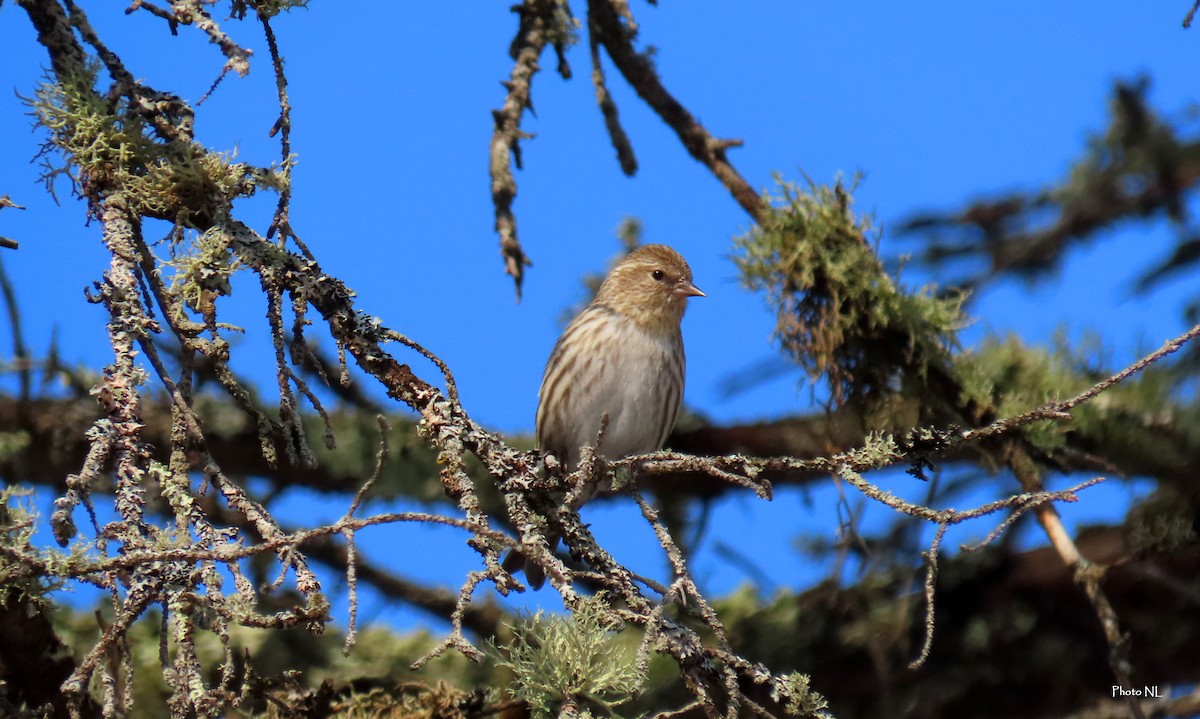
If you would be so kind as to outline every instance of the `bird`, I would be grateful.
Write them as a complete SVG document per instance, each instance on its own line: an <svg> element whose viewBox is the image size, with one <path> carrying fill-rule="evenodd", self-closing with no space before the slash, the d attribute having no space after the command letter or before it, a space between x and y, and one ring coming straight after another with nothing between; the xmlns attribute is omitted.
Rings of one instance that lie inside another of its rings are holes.
<svg viewBox="0 0 1200 719"><path fill-rule="evenodd" d="M557 341L546 364L539 393L535 432L538 449L553 455L569 473L577 470L584 446L593 446L597 454L610 461L660 450L673 427L682 402L686 361L680 325L690 298L706 296L694 283L690 267L679 253L666 245L652 244L639 247L618 261L605 277L593 300L570 322ZM524 560L526 579L535 590L545 581L540 566ZM570 509L576 510L600 491L598 485L583 486ZM520 567L519 552L511 553L504 566L511 571ZM608 421L598 446L597 442L603 421ZM552 549L558 537L547 537Z"/></svg>

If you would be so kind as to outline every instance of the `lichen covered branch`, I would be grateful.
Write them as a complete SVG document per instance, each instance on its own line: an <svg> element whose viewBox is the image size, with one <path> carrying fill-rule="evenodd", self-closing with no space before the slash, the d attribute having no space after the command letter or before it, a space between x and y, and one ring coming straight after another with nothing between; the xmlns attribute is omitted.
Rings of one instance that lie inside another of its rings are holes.
<svg viewBox="0 0 1200 719"><path fill-rule="evenodd" d="M509 79L502 84L506 90L506 97L500 109L493 111L494 128L489 151L489 169L496 230L499 235L506 273L513 277L518 300L521 295L525 267L531 264L518 239L516 221L512 208L517 192L516 181L511 168L522 168L520 142L533 136L521 129L521 121L527 109L532 110L532 80L540 68L539 61L548 43L555 46L560 58L559 71L566 79L570 73L562 50L573 38L573 21L565 4L552 0L525 0L512 8L519 18L517 31L508 51L514 62Z"/></svg>
<svg viewBox="0 0 1200 719"><path fill-rule="evenodd" d="M633 44L636 37L636 26L629 22L630 15L627 5L609 0L588 0L588 26L591 40L602 45L618 69L638 94L678 136L689 154L707 167L728 190L741 207L756 221L763 221L767 207L761 196L741 175L727 158L727 149L742 145L741 139L717 139L667 90L648 56L637 51Z"/></svg>

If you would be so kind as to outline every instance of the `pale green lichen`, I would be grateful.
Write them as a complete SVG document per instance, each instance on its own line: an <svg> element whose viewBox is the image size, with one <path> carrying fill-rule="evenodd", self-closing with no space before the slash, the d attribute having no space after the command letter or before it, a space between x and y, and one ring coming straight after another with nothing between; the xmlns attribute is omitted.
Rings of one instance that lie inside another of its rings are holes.
<svg viewBox="0 0 1200 719"><path fill-rule="evenodd" d="M170 287L173 294L181 299L191 310L199 310L203 299L211 293L224 296L231 293L230 279L243 265L235 254L230 250L228 233L217 226L195 237L185 251L177 251L174 258L164 263L174 269Z"/></svg>
<svg viewBox="0 0 1200 719"><path fill-rule="evenodd" d="M879 466L900 459L903 455L893 435L888 433L872 431L865 436L863 446L853 452L854 460L864 465Z"/></svg>
<svg viewBox="0 0 1200 719"><path fill-rule="evenodd" d="M1085 360L1081 357L1072 357L1061 343L1058 350L1027 346L1015 335L999 339L989 338L972 350L956 357L955 371L961 382L962 394L960 401L985 408L998 417L1016 416L1049 402L1068 398L1093 382L1080 374L1079 365ZM1059 448L1065 443L1064 433L1072 429L1072 425L1059 422L1043 421L1025 425L1021 432L1032 442L1045 449Z"/></svg>
<svg viewBox="0 0 1200 719"><path fill-rule="evenodd" d="M1043 450L1054 451L1065 447L1072 436L1086 446L1104 447L1106 456L1137 466L1182 468L1191 460L1187 448L1192 445L1190 411L1179 404L1176 394L1177 379L1170 365L1152 366L1072 409L1072 421L1044 420L1021 426L1021 434ZM1109 376L1098 340L1089 337L1071 347L1062 332L1049 348L1028 346L1015 336L988 339L977 347L956 357L954 372L961 382L963 402L973 402L998 417L1014 417L1049 403L1069 399Z"/></svg>
<svg viewBox="0 0 1200 719"><path fill-rule="evenodd" d="M0 489L0 544L11 550L37 562L48 570L34 575L26 564L6 553L0 553L0 603L13 600L39 602L46 593L61 588L63 582L56 571L63 568L71 560L68 556L56 551L34 548L33 539L38 520L38 513L33 509L31 500L32 490L20 486L10 485Z"/></svg>
<svg viewBox="0 0 1200 719"><path fill-rule="evenodd" d="M293 158L268 171L232 161L236 153L213 152L182 140L165 141L156 136L143 114L131 107L127 97L110 98L94 89L99 71L94 62L75 77L60 77L42 84L28 101L41 125L51 134L48 146L59 150L67 165L59 168L48 164L44 176L49 186L58 175L70 176L76 191L83 187L102 188L107 193L118 192L136 205L130 208L139 213L189 226L206 217L214 207L227 206L234 198L252 195L261 186L279 190L286 187Z"/></svg>
<svg viewBox="0 0 1200 719"><path fill-rule="evenodd" d="M547 616L540 611L513 627L514 638L511 644L501 649L492 644L490 653L501 667L509 669L515 675L511 695L528 702L534 719L550 719L564 702L572 702L580 706L579 716L590 714L588 707L598 707L611 716L613 708L631 699L640 687L642 679L636 670L634 652L616 636L623 626L607 608L602 595L580 599L579 607L569 616Z"/></svg>
<svg viewBox="0 0 1200 719"><path fill-rule="evenodd" d="M261 18L270 18L287 11L297 8L307 8L310 0L255 0L251 3L246 0L234 0L231 4L231 16L239 19L243 19L251 7Z"/></svg>
<svg viewBox="0 0 1200 719"><path fill-rule="evenodd" d="M779 195L767 197L769 208L757 226L734 240L736 252L734 259L746 288L763 292L776 315L775 340L811 378L826 377L835 401L875 396L894 388L904 389L925 378L933 367L944 368L957 341L956 332L967 323L961 311L964 295L939 296L932 286L909 291L885 272L873 247L878 235L871 217L857 215L852 208L852 191L839 182L831 187L809 182L806 188L778 179Z"/></svg>
<svg viewBox="0 0 1200 719"><path fill-rule="evenodd" d="M772 686L771 695L774 700L781 703L788 714L794 716L810 716L822 714L828 707L827 701L822 695L811 689L809 675L798 673L791 673L775 679Z"/></svg>
<svg viewBox="0 0 1200 719"><path fill-rule="evenodd" d="M0 432L0 462L8 462L15 458L28 447L31 441L31 436L27 431L21 430L9 432Z"/></svg>
<svg viewBox="0 0 1200 719"><path fill-rule="evenodd" d="M1193 516L1195 512L1192 502L1177 490L1167 485L1161 485L1157 490L1130 509L1125 521L1126 536L1130 549L1137 554L1170 552L1185 544L1196 541Z"/></svg>

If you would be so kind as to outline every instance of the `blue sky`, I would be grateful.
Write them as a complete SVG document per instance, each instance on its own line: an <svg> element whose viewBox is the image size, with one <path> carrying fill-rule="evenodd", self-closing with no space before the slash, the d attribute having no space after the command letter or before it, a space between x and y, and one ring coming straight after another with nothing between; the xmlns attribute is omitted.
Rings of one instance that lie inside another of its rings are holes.
<svg viewBox="0 0 1200 719"><path fill-rule="evenodd" d="M531 432L542 365L559 330L561 312L582 297L581 274L601 270L618 247L613 231L626 215L643 220L645 241L670 244L686 255L707 298L693 302L685 322L689 405L722 424L810 412L809 391L790 375L731 398L720 393L721 380L772 355L771 318L759 297L740 290L730 258L732 236L748 229L748 217L607 65L609 83L641 164L636 179L621 175L594 102L586 44L570 51L575 79L563 82L548 57L533 86L537 117L528 117L515 207L522 244L533 261L520 305L498 255L487 176L487 145L511 64L506 52L516 23L506 3L338 3L317 1L274 22L289 75L297 164L292 223L326 270L358 291L358 306L438 353L455 371L468 412L502 432ZM761 0L749 3L668 0L655 7L632 2L666 85L716 136L744 139L730 158L753 186L768 189L774 173L825 182L863 172L856 207L875 214L884 228L882 251L890 257L918 247L887 232L913 210L958 208L973 198L1055 182L1081 153L1089 133L1103 131L1113 81L1151 75L1151 103L1173 120L1195 115L1200 34L1180 28L1187 2L1058 4L1027 1L987 7L975 3L863 4ZM98 367L106 362L102 308L85 304L82 290L108 266L98 231L61 183L57 207L36 183L38 143L18 94L29 96L47 61L22 10L10 2L0 8L0 138L0 191L29 209L0 211L0 233L22 242L2 259L16 284L31 348L42 351L57 330L64 359ZM989 330L1013 331L1032 342L1046 342L1057 332L1100 331L1115 367L1185 329L1179 310L1188 288L1184 277L1143 298L1129 295L1130 280L1170 252L1171 229L1129 222L1116 236L1072 253L1064 273L1045 284L1007 283L988 288L968 307L977 323L963 334L968 346ZM182 27L178 38L147 13L123 14L125 3L81 2L101 35L139 78L195 102L217 77L224 58L196 30ZM760 557L780 587L803 586L813 570L788 544L801 528L830 524L832 487L815 489L811 507L798 492L783 493L771 505L735 496L715 509L707 546L722 540ZM265 165L278 159L278 145L266 135L277 117L269 56L256 24L225 21L225 30L255 51L248 78L228 77L197 113L197 137L214 149L236 149L243 160ZM400 542L432 542L446 552L402 571L454 585L470 556L459 536L440 530L381 530L363 537L364 551L379 558ZM243 277L224 318L253 329L235 349L236 365L269 386L270 347L262 320L265 304L253 280ZM637 556L648 539L625 530L637 524L625 505L592 511L596 528ZM1101 501L1068 507L1072 522L1118 517L1131 489L1119 484ZM727 591L745 578L708 553L697 558L696 571L714 591ZM243 219L264 230L276 199L266 194L235 206ZM299 518L337 517L344 507L292 496ZM939 279L914 272L904 276L914 286ZM0 355L10 353L6 331L0 338ZM415 360L429 380L435 371ZM998 480L995 496L1011 489Z"/></svg>

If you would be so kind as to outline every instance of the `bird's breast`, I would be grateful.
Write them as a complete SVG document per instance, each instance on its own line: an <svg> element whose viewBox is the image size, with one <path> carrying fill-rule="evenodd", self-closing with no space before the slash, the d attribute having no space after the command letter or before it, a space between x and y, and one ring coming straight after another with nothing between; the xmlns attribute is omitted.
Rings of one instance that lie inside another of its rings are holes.
<svg viewBox="0 0 1200 719"><path fill-rule="evenodd" d="M539 446L565 456L572 467L578 462L579 448L586 444L595 445L603 416L608 415L607 431L598 448L603 456L613 459L660 449L677 413L682 396L684 365L682 342L676 327L673 333L650 333L622 316L610 312L591 317L580 316L563 335L548 364L541 391L538 415Z"/></svg>

